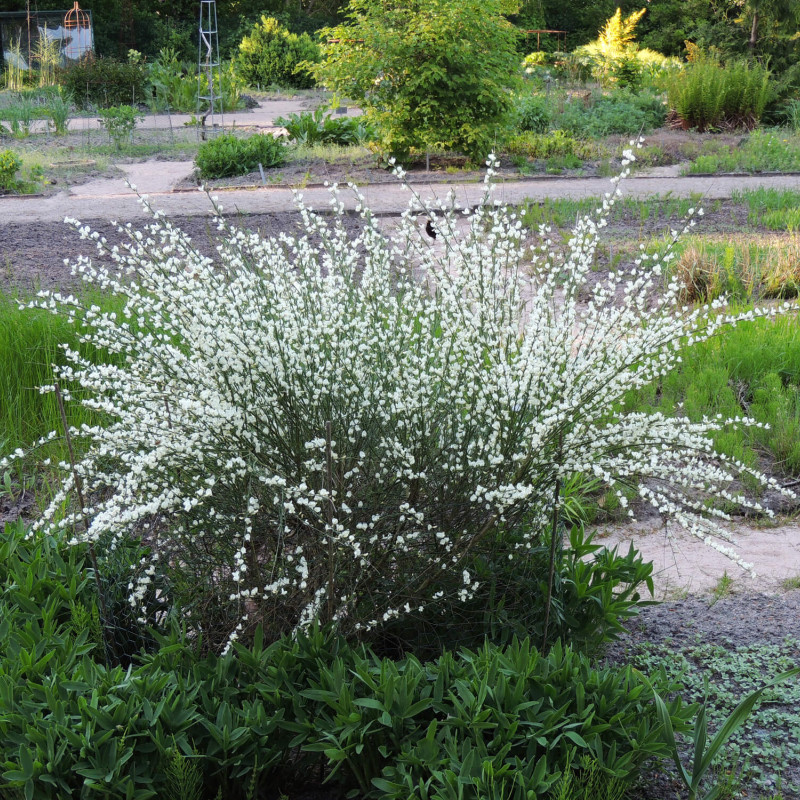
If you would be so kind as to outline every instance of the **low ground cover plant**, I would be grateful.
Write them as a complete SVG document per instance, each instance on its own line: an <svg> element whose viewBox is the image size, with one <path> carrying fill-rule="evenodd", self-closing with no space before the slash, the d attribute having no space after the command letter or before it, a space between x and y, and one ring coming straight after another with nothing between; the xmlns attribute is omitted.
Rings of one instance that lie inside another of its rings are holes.
<svg viewBox="0 0 800 800"><path fill-rule="evenodd" d="M642 645L633 660L646 671L656 664L662 666L669 675L683 683L685 696L705 705L710 731L719 731L725 721L745 695L762 690L764 695L754 699L753 710L731 731L731 739L716 763L717 768L737 776L740 781L746 779L766 797L775 791L775 765L779 764L787 771L800 765L800 749L793 732L799 721L795 710L800 693L800 685L791 671L797 669L797 641L789 638L779 645L752 645L735 648L695 641L679 654L675 653L669 640L657 645ZM788 674L791 680L764 688L761 676ZM713 780L705 784L706 794L697 795L699 780L690 796L709 796ZM786 798L799 787L784 783ZM707 680L708 673L716 676L713 684Z"/></svg>

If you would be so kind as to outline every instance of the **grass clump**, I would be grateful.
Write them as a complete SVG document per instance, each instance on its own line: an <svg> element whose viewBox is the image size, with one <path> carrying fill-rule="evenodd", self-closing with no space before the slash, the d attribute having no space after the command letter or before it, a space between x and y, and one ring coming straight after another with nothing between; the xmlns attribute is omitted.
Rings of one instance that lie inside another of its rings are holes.
<svg viewBox="0 0 800 800"><path fill-rule="evenodd" d="M732 199L747 203L748 211L748 223L756 226L760 225L771 230L786 231L792 232L800 230L800 192L796 190L759 187L760 188L735 193Z"/></svg>
<svg viewBox="0 0 800 800"><path fill-rule="evenodd" d="M773 241L751 236L728 237L724 240L689 236L677 249L677 257L669 266L669 274L677 278L681 286L680 292L683 300L688 303L711 301L723 295L741 302L765 299L796 299L800 290L800 241L795 234L787 238Z"/></svg>
<svg viewBox="0 0 800 800"><path fill-rule="evenodd" d="M285 162L286 153L284 144L277 138L270 135L258 134L242 139L230 134L222 134L204 143L199 147L196 159L196 163L202 178L211 179L243 175L258 169L259 164L265 168L280 166Z"/></svg>

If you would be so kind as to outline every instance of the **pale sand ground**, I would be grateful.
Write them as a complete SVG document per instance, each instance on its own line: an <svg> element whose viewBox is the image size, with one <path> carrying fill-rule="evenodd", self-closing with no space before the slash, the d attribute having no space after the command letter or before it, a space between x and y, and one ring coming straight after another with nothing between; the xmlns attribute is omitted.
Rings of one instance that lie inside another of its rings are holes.
<svg viewBox="0 0 800 800"><path fill-rule="evenodd" d="M687 592L691 594L704 594L713 591L725 573L732 581L731 590L735 592L775 592L787 588L785 581L800 579L800 525L795 521L778 520L775 525L735 522L726 524L726 528L732 532L737 542L732 548L746 561L753 564L756 575L755 579L729 559L679 527L671 526L673 536L668 536L662 522L649 520L622 525L601 528L596 539L597 543L610 547L618 545L621 552L626 552L631 542L639 550L644 560L653 562L656 599L664 599L678 597Z"/></svg>

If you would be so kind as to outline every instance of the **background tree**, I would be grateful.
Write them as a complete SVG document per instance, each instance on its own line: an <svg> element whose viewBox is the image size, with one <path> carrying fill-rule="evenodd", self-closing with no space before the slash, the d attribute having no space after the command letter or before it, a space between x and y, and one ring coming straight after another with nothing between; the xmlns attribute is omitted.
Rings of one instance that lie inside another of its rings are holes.
<svg viewBox="0 0 800 800"><path fill-rule="evenodd" d="M511 91L519 79L519 59L516 49L518 30L503 16L518 11L518 5L508 0L398 0L389 3L376 0L351 0L348 23L322 32L328 43L323 49L323 61L315 71L318 81L361 105L379 132L379 143L384 151L406 158L412 149L427 150L438 147L457 150L477 159L486 155L493 146L496 135L512 105Z"/></svg>

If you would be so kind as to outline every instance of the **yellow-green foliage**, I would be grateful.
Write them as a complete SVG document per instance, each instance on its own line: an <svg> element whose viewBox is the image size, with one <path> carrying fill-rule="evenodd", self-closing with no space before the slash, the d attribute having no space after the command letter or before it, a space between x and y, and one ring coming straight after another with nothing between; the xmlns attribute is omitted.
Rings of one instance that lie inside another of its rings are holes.
<svg viewBox="0 0 800 800"><path fill-rule="evenodd" d="M249 35L244 37L239 46L239 54L237 58L237 66L244 80L250 85L265 88L271 85L288 86L299 88L311 88L315 83L310 73L302 67L306 63L319 60L319 48L306 32L298 35L281 26L276 19L262 15L260 23L256 24Z"/></svg>
<svg viewBox="0 0 800 800"><path fill-rule="evenodd" d="M629 48L634 47L635 31L636 26L646 12L644 8L629 15L623 19L619 6L615 13L605 24L599 34L597 41L598 50L603 57L610 58L617 58L623 55Z"/></svg>
<svg viewBox="0 0 800 800"><path fill-rule="evenodd" d="M16 184L16 174L22 165L21 159L11 150L5 150L0 153L0 191L8 191L14 188Z"/></svg>
<svg viewBox="0 0 800 800"><path fill-rule="evenodd" d="M529 131L524 132L509 139L505 148L509 155L526 157L532 159L542 159L554 157L571 155L581 158L590 158L596 154L596 150L591 144L577 139L560 130L555 130L548 133L536 133Z"/></svg>
<svg viewBox="0 0 800 800"><path fill-rule="evenodd" d="M620 64L626 64L629 70L640 72L645 65L653 60L654 51L649 51L646 60L638 61L638 48L634 41L636 26L647 11L643 8L623 18L621 9L617 8L616 12L602 27L596 40L575 50L575 55L581 58L590 60L594 64L593 71L594 77L602 81L609 77L614 77L613 73L620 68Z"/></svg>

